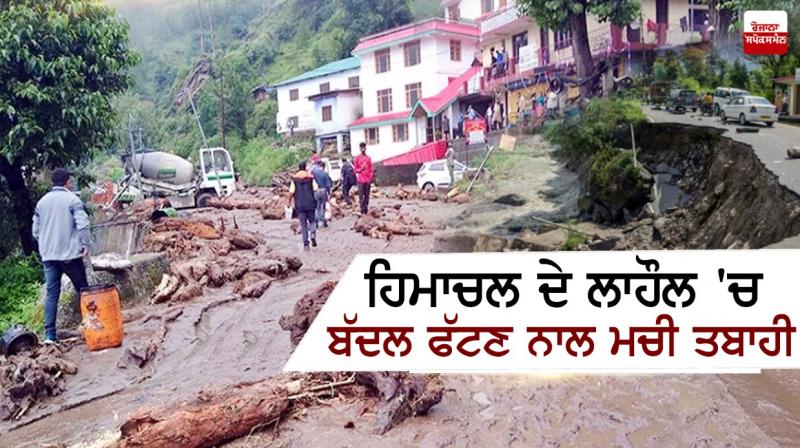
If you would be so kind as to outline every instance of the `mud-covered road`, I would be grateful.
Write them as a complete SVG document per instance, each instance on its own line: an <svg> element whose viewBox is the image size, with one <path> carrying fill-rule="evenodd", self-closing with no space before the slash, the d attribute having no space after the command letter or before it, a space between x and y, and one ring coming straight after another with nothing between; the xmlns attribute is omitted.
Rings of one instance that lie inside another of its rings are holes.
<svg viewBox="0 0 800 448"><path fill-rule="evenodd" d="M468 447L475 446L555 446L713 447L736 446L797 446L800 442L800 410L795 399L800 393L800 376L794 372L772 372L746 376L686 375L628 376L445 375L446 394L428 416L409 419L383 436L373 435L374 410L357 400L338 398L289 418L278 426L227 444L231 447L384 446ZM263 221L257 211L202 210L196 213L213 218L234 213L242 229L262 235L271 249L299 255L305 264L296 276L274 283L260 299L234 301L202 313L206 305L231 297L230 290L222 288L182 306L183 312L170 326L156 359L144 368L117 369L120 349L91 354L80 344L70 354L81 365L77 375L68 379L66 393L29 412L21 422L0 423L0 447L105 446L96 440L111 439L123 420L137 408L189 398L207 386L223 386L263 378L279 372L292 351L289 335L278 327L279 317L290 312L295 301L327 280L336 280L356 253L432 252L436 237L450 230L412 237L395 236L390 242L367 238L350 230L355 218L347 217L320 231L318 249L301 253L299 239L284 221ZM508 192L511 181L530 202L516 213L531 213L531 207L550 210L563 206L564 197L571 197L558 182L560 168L538 142L533 150L523 150L514 169L531 176L515 175L481 200L463 206L423 201L400 201L402 211L434 225L471 221L459 227L485 229L492 221L512 219L513 212L491 206L495 195ZM143 317L126 326L127 341L158 331L157 320ZM164 305L142 307L141 316L166 315ZM373 200L375 206L399 203L394 199ZM11 426L33 422L7 433Z"/></svg>

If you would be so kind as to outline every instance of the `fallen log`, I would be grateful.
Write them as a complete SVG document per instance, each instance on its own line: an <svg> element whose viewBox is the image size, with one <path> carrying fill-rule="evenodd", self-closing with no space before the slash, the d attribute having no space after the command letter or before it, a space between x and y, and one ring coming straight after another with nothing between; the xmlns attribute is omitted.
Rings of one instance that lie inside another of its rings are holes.
<svg viewBox="0 0 800 448"><path fill-rule="evenodd" d="M139 411L133 414L121 427L121 439L115 446L120 448L212 447L245 435L258 426L277 420L287 409L290 403L286 386L274 381L267 381L260 383L236 386L213 392L201 392L193 402L176 406L166 406L162 408Z"/></svg>

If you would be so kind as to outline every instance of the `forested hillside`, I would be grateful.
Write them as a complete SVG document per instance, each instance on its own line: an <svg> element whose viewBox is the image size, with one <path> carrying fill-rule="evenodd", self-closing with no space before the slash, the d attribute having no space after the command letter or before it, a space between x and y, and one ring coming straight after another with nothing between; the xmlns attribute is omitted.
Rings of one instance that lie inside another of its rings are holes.
<svg viewBox="0 0 800 448"><path fill-rule="evenodd" d="M188 157L201 145L201 136L180 94L188 77L200 82L188 84L191 89L199 88L194 98L205 131L211 144L222 144L220 96L224 96L225 128L225 145L231 150L240 169L249 181L266 182L273 165L282 163L265 156L263 152L281 146L274 134L277 103L272 99L257 103L251 99L250 91L257 85L274 83L336 59L348 56L358 39L368 34L423 18L441 14L438 0L115 0L107 0L130 25L132 45L142 55L142 63L135 69L136 86L130 94L117 100L123 126L132 117L141 131L145 145L173 151ZM127 145L126 134L121 132L120 146ZM276 158L281 159L280 151L273 151Z"/></svg>

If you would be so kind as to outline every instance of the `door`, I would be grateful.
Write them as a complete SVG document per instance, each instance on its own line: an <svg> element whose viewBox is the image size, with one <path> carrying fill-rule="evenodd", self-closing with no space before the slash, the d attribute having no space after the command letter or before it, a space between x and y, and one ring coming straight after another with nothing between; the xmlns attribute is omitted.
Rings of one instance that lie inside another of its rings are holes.
<svg viewBox="0 0 800 448"><path fill-rule="evenodd" d="M549 31L545 26L540 29L540 65L549 65Z"/></svg>
<svg viewBox="0 0 800 448"><path fill-rule="evenodd" d="M669 0L656 0L656 22L659 24L668 24L668 10Z"/></svg>
<svg viewBox="0 0 800 448"><path fill-rule="evenodd" d="M519 52L520 48L528 45L528 32L523 32L512 37L513 57L515 62L519 63Z"/></svg>
<svg viewBox="0 0 800 448"><path fill-rule="evenodd" d="M740 97L735 98L727 108L729 112L725 111L729 117L738 118L739 114L744 112L745 104L744 98L740 96Z"/></svg>

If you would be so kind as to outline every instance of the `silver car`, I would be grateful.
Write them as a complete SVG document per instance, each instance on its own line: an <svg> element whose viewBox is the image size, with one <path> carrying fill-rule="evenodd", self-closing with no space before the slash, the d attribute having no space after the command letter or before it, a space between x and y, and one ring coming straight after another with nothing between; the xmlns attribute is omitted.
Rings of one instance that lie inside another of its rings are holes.
<svg viewBox="0 0 800 448"><path fill-rule="evenodd" d="M739 124L744 125L751 122L763 122L770 128L778 119L778 108L763 97L746 95L734 98L729 104L723 105L720 113L720 117L723 122L730 120L738 120Z"/></svg>

